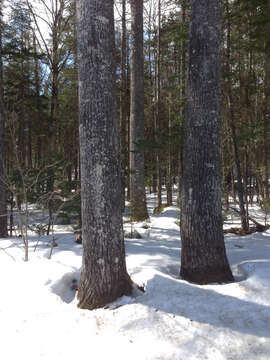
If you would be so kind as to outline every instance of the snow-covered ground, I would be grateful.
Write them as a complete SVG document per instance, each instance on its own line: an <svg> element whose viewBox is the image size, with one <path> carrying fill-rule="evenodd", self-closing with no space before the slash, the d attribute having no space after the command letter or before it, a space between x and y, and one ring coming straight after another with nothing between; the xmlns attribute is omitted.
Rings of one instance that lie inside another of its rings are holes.
<svg viewBox="0 0 270 360"><path fill-rule="evenodd" d="M259 360L270 360L270 232L258 233L246 237L226 236L227 253L237 282L225 285L198 286L179 279L181 245L179 235L179 227L176 222L179 215L176 207L165 208L162 214L151 217L150 228L144 229L142 224L135 224L136 229L142 234L142 239L126 239L127 259L128 270L135 282L146 285L146 292L134 294L134 297L123 297L105 309L90 311L78 309L74 286L78 282L81 260L82 246L75 243L75 237L66 227L56 226L56 235L58 247L54 249L51 260L47 259L50 253L49 238L42 237L35 253L34 248L37 238L34 236L30 238L30 260L27 264L23 260L24 253L20 238L0 239L0 261L1 283L0 308L0 360L13 360L23 358L30 360L78 359L121 360L201 360L206 359ZM154 207L154 197L149 196L149 209ZM131 224L124 224L127 231Z"/></svg>

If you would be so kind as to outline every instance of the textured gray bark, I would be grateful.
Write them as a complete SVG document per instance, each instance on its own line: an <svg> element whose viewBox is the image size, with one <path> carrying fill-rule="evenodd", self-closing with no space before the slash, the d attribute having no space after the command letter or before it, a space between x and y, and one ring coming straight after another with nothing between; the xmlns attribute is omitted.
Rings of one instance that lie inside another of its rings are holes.
<svg viewBox="0 0 270 360"><path fill-rule="evenodd" d="M126 177L126 169L128 161L127 141L128 119L128 108L127 85L127 42L126 19L126 0L122 0L122 27L121 50L121 79L120 102L120 129L119 133L120 141L121 167L122 175L121 174L122 180L123 202L122 206L124 211L125 205L125 199Z"/></svg>
<svg viewBox="0 0 270 360"><path fill-rule="evenodd" d="M234 281L226 255L222 225L221 188L221 91L220 87L221 77L221 34L222 0L191 0L189 64L184 150L184 161L181 202L181 237L182 243L181 266L180 276L189 281L201 284Z"/></svg>
<svg viewBox="0 0 270 360"><path fill-rule="evenodd" d="M263 137L264 149L264 197L269 200L270 196L269 183L270 165L269 167L270 151L269 147L270 139L270 66L269 62L270 52L270 41L268 37L265 46L265 60L264 69L265 73L264 84L264 107L263 111L264 125L264 133ZM268 29L270 29L270 25L268 23Z"/></svg>
<svg viewBox="0 0 270 360"><path fill-rule="evenodd" d="M143 152L140 151L137 144L144 139L144 70L143 47L143 0L131 0L131 47L130 64L131 68L130 91L130 173L130 192L131 214L132 219L136 221L141 221L148 218L148 214L146 205L145 186L145 180L144 157Z"/></svg>
<svg viewBox="0 0 270 360"><path fill-rule="evenodd" d="M81 178L82 218L83 260L80 285L78 291L79 307L90 309L101 307L123 295L131 294L132 285L126 270L124 241L122 225L121 204L121 185L119 161L115 81L113 0L80 0L77 5L78 25L78 52L79 74L80 141Z"/></svg>
<svg viewBox="0 0 270 360"><path fill-rule="evenodd" d="M2 1L0 1L0 60L0 237L7 237L7 210L6 197L7 189L5 183L5 151L4 138L5 116L4 104L3 87L3 78L2 53L2 18L1 20L2 12Z"/></svg>

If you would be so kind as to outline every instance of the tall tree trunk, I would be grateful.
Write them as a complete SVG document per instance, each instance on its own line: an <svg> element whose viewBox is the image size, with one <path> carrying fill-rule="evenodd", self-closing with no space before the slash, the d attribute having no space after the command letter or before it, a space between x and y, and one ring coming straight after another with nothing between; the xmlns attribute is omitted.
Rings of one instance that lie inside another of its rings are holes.
<svg viewBox="0 0 270 360"><path fill-rule="evenodd" d="M82 205L82 212L83 260L81 278L78 292L79 308L94 309L103 306L121 296L131 294L132 284L126 269L121 207L119 205L121 198L121 185L118 140L118 133L116 103L114 48L114 27L113 0L80 0L77 5L78 23L79 90L80 124L81 193Z"/></svg>
<svg viewBox="0 0 270 360"><path fill-rule="evenodd" d="M7 193L6 181L5 160L5 140L4 136L5 120L4 97L3 78L2 50L2 25L3 27L2 18L2 1L0 1L0 237L7 237L7 201L6 197Z"/></svg>
<svg viewBox="0 0 270 360"><path fill-rule="evenodd" d="M156 102L155 125L155 131L156 135L159 131L161 126L160 101L160 93L161 91L160 84L161 50L161 36L160 32L161 28L161 2L162 1L158 0L158 17L157 40L157 45L156 68ZM157 147L156 158L157 183L157 208L160 209L162 205L162 185L161 164L161 160L160 151ZM157 135L156 136L156 143L157 141Z"/></svg>
<svg viewBox="0 0 270 360"><path fill-rule="evenodd" d="M20 61L20 77L21 81L20 86L20 101L19 122L19 134L18 138L19 146L18 152L19 150L18 156L20 164L18 165L24 168L25 166L26 154L25 133L25 73L24 60L23 57ZM21 39L22 43L23 43L24 39ZM23 52L23 49L21 49L21 52Z"/></svg>
<svg viewBox="0 0 270 360"><path fill-rule="evenodd" d="M57 138L57 123L59 108L59 50L59 46L58 39L59 37L57 25L56 25L52 32L52 54L51 77L51 94L50 115L49 132L51 144L51 151L53 156L55 156L57 150L56 146Z"/></svg>
<svg viewBox="0 0 270 360"><path fill-rule="evenodd" d="M169 96L168 113L168 130L169 140L167 152L167 161L166 176L166 180L167 200L167 204L168 206L172 205L172 154L171 135L171 129L172 125L171 118L171 113L170 109L171 105L171 96Z"/></svg>
<svg viewBox="0 0 270 360"><path fill-rule="evenodd" d="M50 112L49 127L49 146L48 157L52 163L56 156L57 150L56 146L57 138L57 121L59 104L58 93L58 80L59 74L57 60L57 46L54 39L56 35L53 34L53 62L51 71L52 81ZM54 189L55 177L55 171L53 165L49 164L47 175L47 189L48 193L53 193ZM48 201L49 218L47 231L47 235L49 235L52 224L53 209L52 208L53 206L51 198Z"/></svg>
<svg viewBox="0 0 270 360"><path fill-rule="evenodd" d="M38 121L40 114L39 114L41 106L40 105L40 83L39 68L39 64L37 56L38 52L37 51L37 42L35 34L33 34L33 47L35 56L34 61L34 77L35 97L36 97L35 104L36 109L35 118L35 122L39 123L38 122ZM37 137L36 144L36 153L35 166L38 168L42 167L41 166L42 146L42 137L40 133L39 133Z"/></svg>
<svg viewBox="0 0 270 360"><path fill-rule="evenodd" d="M147 48L148 68L150 88L152 92L151 100L153 103L156 99L156 93L155 78L153 75L154 71L153 70L153 63L152 59L153 55L152 42L152 8L150 5L148 16L147 33L148 41ZM154 150L150 156L150 160L152 165L150 169L151 174L150 175L151 178L150 183L150 192L157 193L157 182L156 159L156 154ZM151 126L151 135L155 140L156 117L156 111L155 107L151 106L150 109L150 118L153 119Z"/></svg>
<svg viewBox="0 0 270 360"><path fill-rule="evenodd" d="M187 61L187 40L183 37L180 52L181 50L181 64L179 74L180 91L181 101L182 102L181 113L182 118L184 121L185 113L186 95ZM180 144L179 150L179 165L178 178L179 176L178 183L178 192L179 200L181 197L182 178L183 170L183 144ZM187 19L187 0L182 0L181 8L182 10L182 26L185 26ZM183 122L180 125L180 131L183 132ZM178 205L181 201L177 201Z"/></svg>
<svg viewBox="0 0 270 360"><path fill-rule="evenodd" d="M127 105L127 66L126 62L127 58L127 47L126 24L126 0L122 0L122 28L121 51L121 78L120 101L120 148L121 160L122 180L123 202L123 209L125 206L125 198L126 176L126 165L128 161L126 154L127 154L127 122L128 115L127 110L128 112Z"/></svg>
<svg viewBox="0 0 270 360"><path fill-rule="evenodd" d="M79 153L80 151L79 146L80 148L78 132L79 126L79 87L78 82L77 80L76 87L76 111L78 115L76 117L74 126L76 127L75 138L75 145L74 166L74 180L79 183L77 184L76 185L76 189L80 188L80 157ZM73 70L76 75L77 79L78 77L78 56L77 35L77 30L76 21L74 21L73 35L74 39L74 68ZM77 12L77 0L73 0L74 6L75 16ZM81 221L81 215L80 217L80 223Z"/></svg>
<svg viewBox="0 0 270 360"><path fill-rule="evenodd" d="M127 98L127 129L126 134L127 154L127 196L126 194L127 201L130 201L130 151L129 153L130 147L130 94ZM127 65L127 89L128 93L129 93L128 89L130 89L130 49L128 45L127 48L127 57L126 61ZM128 31L127 33L127 44L131 43L130 42L130 36Z"/></svg>
<svg viewBox="0 0 270 360"><path fill-rule="evenodd" d="M141 221L148 218L148 214L146 205L145 182L144 156L143 151L139 148L139 144L144 138L144 67L143 44L143 0L131 0L131 55L131 69L130 100L131 104L130 111L130 190L131 216L134 221Z"/></svg>
<svg viewBox="0 0 270 360"><path fill-rule="evenodd" d="M182 246L180 275L184 279L195 283L204 284L215 282L219 283L233 281L233 277L229 265L226 254L222 224L221 183L221 43L222 0L191 0L190 44L189 51L189 68L187 92L187 99L184 148L184 159L181 205L181 234Z"/></svg>
<svg viewBox="0 0 270 360"><path fill-rule="evenodd" d="M268 39L265 46L265 62L264 66L265 70L264 89L264 105L263 118L264 122L263 133L264 158L264 198L269 199L270 194L269 187L269 176L270 172L269 172L270 140L270 66L269 62L270 50L270 42ZM270 29L270 26L267 27Z"/></svg>
<svg viewBox="0 0 270 360"><path fill-rule="evenodd" d="M30 119L28 119L28 131L27 148L27 167L31 169L33 167L32 152L32 120Z"/></svg>
<svg viewBox="0 0 270 360"><path fill-rule="evenodd" d="M234 153L234 157L236 168L237 183L238 193L240 212L241 224L243 231L248 231L249 225L245 209L244 202L244 190L242 180L242 174L238 147L236 131L235 122L235 117L233 103L232 85L231 81L231 77L229 75L227 82L228 102L228 106L230 114L230 119L229 123L231 131ZM226 53L227 61L227 73L229 74L231 73L230 64L231 52L230 54L231 48L231 27L229 13L229 5L228 0L226 2L226 9L228 21L227 28L227 55Z"/></svg>

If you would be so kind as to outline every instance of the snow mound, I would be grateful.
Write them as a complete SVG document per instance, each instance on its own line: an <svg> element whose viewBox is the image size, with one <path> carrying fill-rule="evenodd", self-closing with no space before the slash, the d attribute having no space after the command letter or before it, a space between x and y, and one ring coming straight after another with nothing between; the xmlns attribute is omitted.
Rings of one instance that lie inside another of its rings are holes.
<svg viewBox="0 0 270 360"><path fill-rule="evenodd" d="M75 297L75 295L79 282L80 277L80 273L79 271L73 272L75 271L64 274L64 275L59 279L53 283L52 283L50 287L52 292L57 295L61 298L63 302L67 303L71 303Z"/></svg>
<svg viewBox="0 0 270 360"><path fill-rule="evenodd" d="M251 287L249 288L259 289L270 288L270 280L269 276L270 270L270 261L266 260L253 260L255 261L251 261L243 262L238 265L239 272L243 272L242 273L246 280L245 285Z"/></svg>

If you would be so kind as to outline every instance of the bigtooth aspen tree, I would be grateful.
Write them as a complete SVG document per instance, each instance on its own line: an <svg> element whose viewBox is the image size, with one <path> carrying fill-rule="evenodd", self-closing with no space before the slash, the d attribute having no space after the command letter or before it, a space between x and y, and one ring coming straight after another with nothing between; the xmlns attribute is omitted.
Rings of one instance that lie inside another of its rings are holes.
<svg viewBox="0 0 270 360"><path fill-rule="evenodd" d="M181 234L182 246L180 275L185 280L200 284L230 282L233 278L226 255L222 225L221 180L221 48L222 42L221 38L222 0L191 0L190 29L189 65L187 91L184 150L183 158L184 164L182 185L181 208Z"/></svg>
<svg viewBox="0 0 270 360"><path fill-rule="evenodd" d="M122 175L122 185L123 197L122 201L123 209L125 208L125 191L126 185L129 186L126 182L126 171L128 159L128 153L127 149L128 143L127 139L128 121L128 105L127 82L127 40L126 17L126 0L122 0L122 13L121 26L122 30L121 43L121 74L120 97L120 127L119 131L120 145L121 167Z"/></svg>
<svg viewBox="0 0 270 360"><path fill-rule="evenodd" d="M7 237L7 210L6 197L7 189L5 183L5 153L4 136L5 114L4 104L3 81L3 75L2 52L2 29L3 25L2 20L3 0L0 0L0 56L1 54L0 61L0 237Z"/></svg>
<svg viewBox="0 0 270 360"><path fill-rule="evenodd" d="M116 102L114 28L113 0L79 0L77 4L78 39L79 91L79 103L80 123L79 128L80 140L81 178L83 256L81 277L78 291L79 307L86 309L93 309L101 307L121 296L131 294L132 284L126 269L121 207L121 182L119 158Z"/></svg>
<svg viewBox="0 0 270 360"><path fill-rule="evenodd" d="M144 156L142 151L140 151L139 144L144 138L144 65L143 42L143 0L130 0L131 12L131 35L130 74L130 192L131 218L135 221L141 221L148 218L148 214L146 205Z"/></svg>

